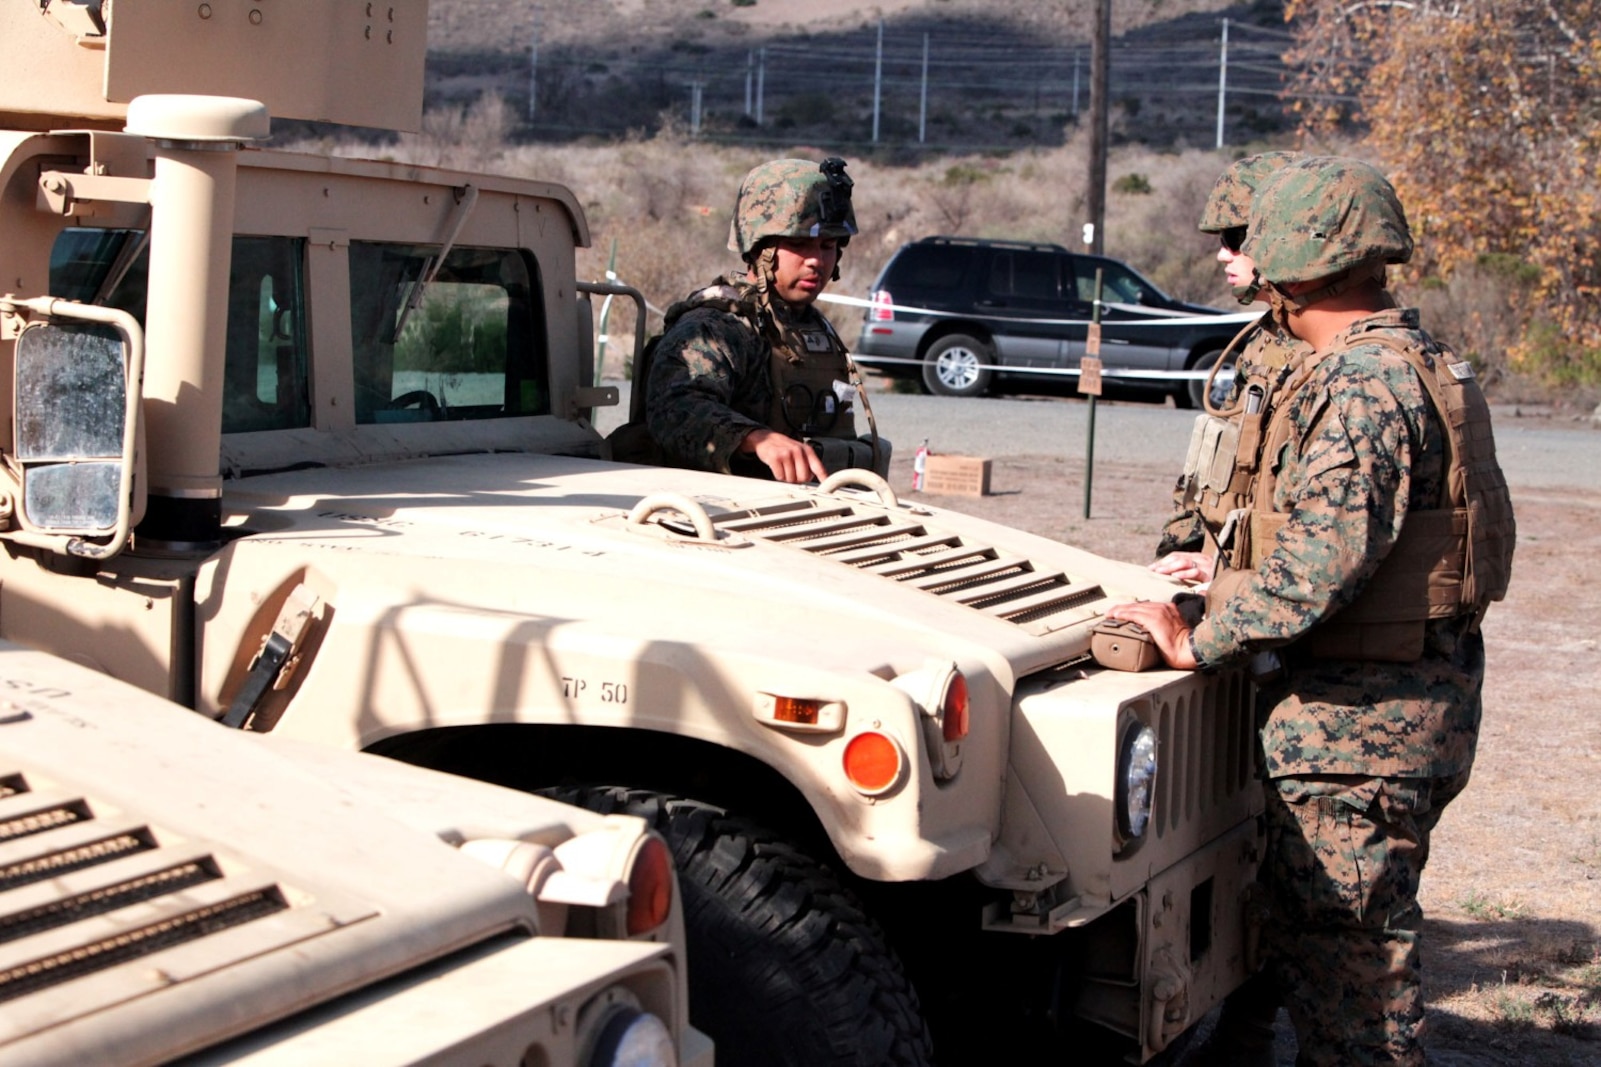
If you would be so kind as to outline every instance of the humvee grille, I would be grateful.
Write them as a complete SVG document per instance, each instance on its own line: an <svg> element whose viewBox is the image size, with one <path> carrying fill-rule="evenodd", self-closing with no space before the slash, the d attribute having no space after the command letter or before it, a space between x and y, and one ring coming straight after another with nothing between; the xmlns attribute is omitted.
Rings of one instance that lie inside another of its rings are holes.
<svg viewBox="0 0 1601 1067"><path fill-rule="evenodd" d="M787 545L907 585L1038 632L1054 630L1053 621L1105 596L1099 584L1078 581L1060 571L1037 571L1032 561L936 528L918 519L855 507L851 502L796 500L713 517L713 522L723 530Z"/></svg>
<svg viewBox="0 0 1601 1067"><path fill-rule="evenodd" d="M1196 830L1214 824L1218 833L1241 818L1237 808L1243 795L1255 791L1253 707L1249 683L1240 671L1212 675L1192 674L1183 685L1164 688L1157 696L1151 723L1159 739L1152 829L1157 839L1182 832L1192 841Z"/></svg>
<svg viewBox="0 0 1601 1067"><path fill-rule="evenodd" d="M0 774L0 970L0 1003L181 944L199 939L290 908L285 893L270 880L225 872L224 865L200 845L165 845L155 828L127 819L97 816L89 798L31 789L25 774Z"/></svg>

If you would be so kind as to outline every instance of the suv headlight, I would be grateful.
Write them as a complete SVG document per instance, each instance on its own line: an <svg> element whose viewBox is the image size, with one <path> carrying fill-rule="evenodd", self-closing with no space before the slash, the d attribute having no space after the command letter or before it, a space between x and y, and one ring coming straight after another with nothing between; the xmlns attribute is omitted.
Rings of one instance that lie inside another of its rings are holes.
<svg viewBox="0 0 1601 1067"><path fill-rule="evenodd" d="M1147 829L1152 809L1154 783L1157 771L1157 740L1154 729L1135 720L1125 728L1120 745L1117 780L1118 796L1116 806L1119 832L1129 840L1141 838Z"/></svg>

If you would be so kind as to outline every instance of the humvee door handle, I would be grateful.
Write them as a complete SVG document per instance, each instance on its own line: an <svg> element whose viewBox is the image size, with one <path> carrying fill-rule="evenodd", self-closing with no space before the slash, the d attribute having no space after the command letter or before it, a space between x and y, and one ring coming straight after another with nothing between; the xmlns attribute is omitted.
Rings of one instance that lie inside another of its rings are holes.
<svg viewBox="0 0 1601 1067"><path fill-rule="evenodd" d="M279 613L271 631L263 640L261 648L252 662L241 688L221 721L230 728L241 728L245 726L267 692L287 681L299 661L298 652L319 606L319 598L304 583L292 591Z"/></svg>

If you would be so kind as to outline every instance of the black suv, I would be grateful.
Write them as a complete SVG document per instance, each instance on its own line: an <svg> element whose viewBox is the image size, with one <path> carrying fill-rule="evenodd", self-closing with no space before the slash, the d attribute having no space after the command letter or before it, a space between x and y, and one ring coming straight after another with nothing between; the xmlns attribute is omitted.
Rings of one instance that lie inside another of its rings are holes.
<svg viewBox="0 0 1601 1067"><path fill-rule="evenodd" d="M1059 374L1076 369L1084 354L1098 270L1102 276L1101 357L1107 382L1171 392L1181 406L1200 406L1206 375L1233 336L1256 312L1226 313L1216 308L1176 301L1125 264L1107 257L1075 254L1058 245L935 236L903 245L885 266L874 285L856 352L857 361L894 377L919 377L927 391L956 397L985 394L999 376ZM1224 399L1232 386L1232 366L1224 366L1214 380L1214 399Z"/></svg>

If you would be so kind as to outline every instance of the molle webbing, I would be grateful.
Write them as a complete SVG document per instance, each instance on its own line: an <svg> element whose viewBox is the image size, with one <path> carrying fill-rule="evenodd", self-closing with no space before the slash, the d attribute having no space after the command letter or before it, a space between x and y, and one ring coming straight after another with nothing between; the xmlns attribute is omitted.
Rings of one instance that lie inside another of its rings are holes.
<svg viewBox="0 0 1601 1067"><path fill-rule="evenodd" d="M1420 345L1406 345L1378 330L1361 335L1359 343L1380 343L1414 367L1445 429L1445 508L1409 511L1397 542L1356 600L1307 635L1313 656L1408 661L1421 655L1423 621L1479 613L1506 594L1515 539L1515 525L1509 492L1496 459L1488 407L1469 366L1443 345L1426 352ZM1233 558L1237 567L1253 571L1272 550L1288 515L1271 511L1275 479L1265 463L1254 494L1255 509L1235 540ZM1273 456L1289 435L1288 404L1277 406L1268 428L1263 456Z"/></svg>

